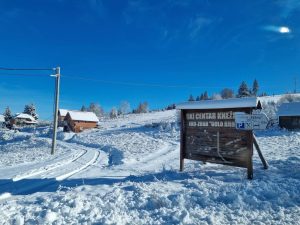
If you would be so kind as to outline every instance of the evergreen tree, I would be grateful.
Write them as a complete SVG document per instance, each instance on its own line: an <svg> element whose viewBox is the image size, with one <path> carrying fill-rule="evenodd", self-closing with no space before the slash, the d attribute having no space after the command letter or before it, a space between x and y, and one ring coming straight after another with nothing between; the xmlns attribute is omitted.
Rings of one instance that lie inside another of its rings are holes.
<svg viewBox="0 0 300 225"><path fill-rule="evenodd" d="M12 114L10 109L11 108L7 107L4 112L3 114L4 116L5 122L9 122L12 118Z"/></svg>
<svg viewBox="0 0 300 225"><path fill-rule="evenodd" d="M200 101L200 96L197 96L196 99L196 101Z"/></svg>
<svg viewBox="0 0 300 225"><path fill-rule="evenodd" d="M28 104L30 105L25 105L24 112L22 113L27 114L31 116L36 120L38 120L38 114L36 113L36 109L34 105L35 104Z"/></svg>
<svg viewBox="0 0 300 225"><path fill-rule="evenodd" d="M204 101L204 97L203 92L200 97L201 102L203 99Z"/></svg>
<svg viewBox="0 0 300 225"><path fill-rule="evenodd" d="M85 112L87 111L87 108L83 105L80 110L80 111Z"/></svg>
<svg viewBox="0 0 300 225"><path fill-rule="evenodd" d="M208 100L209 99L207 91L205 91L203 95L203 100Z"/></svg>
<svg viewBox="0 0 300 225"><path fill-rule="evenodd" d="M262 92L264 93L261 93L260 97L261 95L261 97L269 95L265 92Z"/></svg>
<svg viewBox="0 0 300 225"><path fill-rule="evenodd" d="M246 82L243 81L240 86L238 92L238 97L246 97L250 96L250 93L247 85Z"/></svg>
<svg viewBox="0 0 300 225"><path fill-rule="evenodd" d="M176 109L176 105L174 104L170 104L172 105L167 106L166 110L171 110Z"/></svg>
<svg viewBox="0 0 300 225"><path fill-rule="evenodd" d="M259 89L259 85L257 80L255 79L253 83L252 92L253 95L256 96L257 96Z"/></svg>
<svg viewBox="0 0 300 225"><path fill-rule="evenodd" d="M192 96L194 95L190 95L189 99L187 100L190 101L195 101L194 97Z"/></svg>

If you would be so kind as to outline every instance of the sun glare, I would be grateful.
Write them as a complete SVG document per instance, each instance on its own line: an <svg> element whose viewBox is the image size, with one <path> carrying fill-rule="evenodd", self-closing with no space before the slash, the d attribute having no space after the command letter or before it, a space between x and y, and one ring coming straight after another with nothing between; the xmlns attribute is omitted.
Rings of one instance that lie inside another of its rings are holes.
<svg viewBox="0 0 300 225"><path fill-rule="evenodd" d="M280 27L279 30L280 33L290 33L290 29L287 27Z"/></svg>

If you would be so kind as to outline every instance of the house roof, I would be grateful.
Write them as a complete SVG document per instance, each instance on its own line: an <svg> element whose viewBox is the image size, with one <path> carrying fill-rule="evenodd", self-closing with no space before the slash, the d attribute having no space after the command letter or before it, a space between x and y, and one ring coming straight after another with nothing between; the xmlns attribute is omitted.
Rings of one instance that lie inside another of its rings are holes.
<svg viewBox="0 0 300 225"><path fill-rule="evenodd" d="M3 115L0 115L0 122L5 122L5 119Z"/></svg>
<svg viewBox="0 0 300 225"><path fill-rule="evenodd" d="M24 113L21 113L17 115L16 114L15 118L26 119L28 119L32 121L36 121L32 116Z"/></svg>
<svg viewBox="0 0 300 225"><path fill-rule="evenodd" d="M68 114L69 114L71 119L73 120L80 121L97 122L99 122L99 120L97 116L96 117L95 113L91 112L73 111L69 111Z"/></svg>
<svg viewBox="0 0 300 225"><path fill-rule="evenodd" d="M231 99L215 100L207 100L199 101L185 102L177 105L176 108L179 109L222 109L243 108L255 108L262 109L260 101L257 98L253 97L251 98L235 98Z"/></svg>
<svg viewBox="0 0 300 225"><path fill-rule="evenodd" d="M279 117L280 116L300 116L300 102L292 102L288 103L282 103L279 108L277 113Z"/></svg>
<svg viewBox="0 0 300 225"><path fill-rule="evenodd" d="M64 109L59 109L59 112L60 116L66 116L69 111L70 110Z"/></svg>

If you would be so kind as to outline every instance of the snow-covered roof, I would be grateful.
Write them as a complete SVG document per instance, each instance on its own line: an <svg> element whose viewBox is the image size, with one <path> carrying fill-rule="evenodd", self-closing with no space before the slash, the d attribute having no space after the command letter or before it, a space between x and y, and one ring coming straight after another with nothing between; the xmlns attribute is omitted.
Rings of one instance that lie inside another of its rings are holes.
<svg viewBox="0 0 300 225"><path fill-rule="evenodd" d="M72 120L81 121L95 122L99 122L99 120L97 116L96 117L95 113L91 112L73 111L69 111L68 113L70 116Z"/></svg>
<svg viewBox="0 0 300 225"><path fill-rule="evenodd" d="M278 111L278 116L300 116L300 102L291 102L289 103L282 103L279 108Z"/></svg>
<svg viewBox="0 0 300 225"><path fill-rule="evenodd" d="M0 115L0 121L1 123L5 122L5 119L3 115Z"/></svg>
<svg viewBox="0 0 300 225"><path fill-rule="evenodd" d="M257 98L253 97L251 98L235 98L231 99L215 100L192 101L179 104L175 107L178 109L216 109L237 108L261 108L261 104L260 102Z"/></svg>
<svg viewBox="0 0 300 225"><path fill-rule="evenodd" d="M59 109L59 112L60 116L66 116L67 114L70 110L64 109Z"/></svg>
<svg viewBox="0 0 300 225"><path fill-rule="evenodd" d="M32 116L24 113L21 113L17 115L16 114L15 118L25 119L29 119L31 121L36 121Z"/></svg>

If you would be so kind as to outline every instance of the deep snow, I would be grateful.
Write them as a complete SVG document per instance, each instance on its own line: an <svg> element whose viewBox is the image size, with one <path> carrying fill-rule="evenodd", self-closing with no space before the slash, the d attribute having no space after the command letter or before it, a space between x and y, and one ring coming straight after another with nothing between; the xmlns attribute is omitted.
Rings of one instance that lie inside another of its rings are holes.
<svg viewBox="0 0 300 225"><path fill-rule="evenodd" d="M277 129L255 132L265 157L271 166L268 170L264 170L256 153L254 157L254 181L246 180L246 169L210 164L204 164L186 160L184 172L179 172L179 128L176 122L176 110L138 115L132 115L112 120L101 121L101 128L84 132L79 134L59 133L58 150L54 156L50 156L50 128L26 129L22 132L0 131L0 224L300 224L300 133Z"/></svg>

